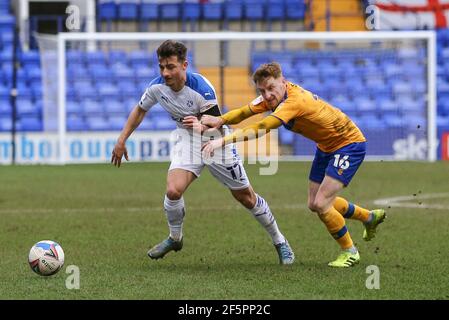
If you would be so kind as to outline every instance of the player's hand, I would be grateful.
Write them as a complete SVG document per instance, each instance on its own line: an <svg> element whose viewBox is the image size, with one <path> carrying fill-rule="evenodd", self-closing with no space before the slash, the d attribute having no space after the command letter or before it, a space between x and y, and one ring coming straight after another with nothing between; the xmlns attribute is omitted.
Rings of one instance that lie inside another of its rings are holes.
<svg viewBox="0 0 449 320"><path fill-rule="evenodd" d="M182 122L184 127L193 129L195 132L200 133L202 132L203 127L201 123L196 116L187 116L185 117L184 117Z"/></svg>
<svg viewBox="0 0 449 320"><path fill-rule="evenodd" d="M112 153L111 163L115 164L113 165L119 167L120 167L123 155L128 162L129 160L127 149L124 142L117 142L115 145L113 150Z"/></svg>
<svg viewBox="0 0 449 320"><path fill-rule="evenodd" d="M214 150L219 148L223 146L223 140L221 137L220 139L212 140L208 141L207 143L203 145L202 150L203 158L208 159L213 157L214 155Z"/></svg>
<svg viewBox="0 0 449 320"><path fill-rule="evenodd" d="M201 118L201 122L202 124L211 128L218 129L223 125L223 120L221 117L217 117L208 115L203 115Z"/></svg>

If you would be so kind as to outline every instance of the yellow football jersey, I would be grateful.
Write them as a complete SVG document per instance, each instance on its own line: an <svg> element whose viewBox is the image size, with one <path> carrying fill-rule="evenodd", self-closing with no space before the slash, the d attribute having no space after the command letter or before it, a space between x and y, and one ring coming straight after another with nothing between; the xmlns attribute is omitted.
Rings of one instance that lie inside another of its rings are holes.
<svg viewBox="0 0 449 320"><path fill-rule="evenodd" d="M334 107L309 91L293 83L288 82L286 96L284 100L273 110L269 108L261 96L257 98L249 104L249 108L255 113L259 113L269 111L273 112L269 115L279 119L285 127L316 142L319 149L325 152L332 152L350 143L366 141L364 135L351 119L339 109Z"/></svg>

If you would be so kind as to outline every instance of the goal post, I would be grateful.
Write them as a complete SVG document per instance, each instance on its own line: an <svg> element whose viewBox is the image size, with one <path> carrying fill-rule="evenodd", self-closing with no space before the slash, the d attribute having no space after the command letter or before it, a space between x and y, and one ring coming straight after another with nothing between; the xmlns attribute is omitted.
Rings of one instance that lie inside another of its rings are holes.
<svg viewBox="0 0 449 320"><path fill-rule="evenodd" d="M214 43L247 47L256 47L247 43L263 44L267 42L284 41L292 44L287 52L295 56L293 64L304 62L303 68L289 64L292 68L286 78L312 91L316 89L306 85L314 75L308 76L305 70L315 66L307 66L308 62L327 58L337 52L339 57L346 54L351 58L355 54L372 56L373 65L360 65L353 69L368 67L366 73L369 78L369 68L375 69L375 63L382 62L383 57L390 59L392 71L397 57L396 52L410 48L424 54L417 58L411 55L408 62L413 65L413 59L421 59L415 63L425 68L425 72L416 75L418 83L424 83L422 98L423 107L416 113L423 112L426 122L423 126L410 130L425 139L425 156L406 156L397 156L391 152L384 154L375 152L368 154L367 159L405 160L420 160L435 161L437 157L436 96L436 37L434 31L398 31L392 32L376 31L374 32L272 32L268 33L250 32L160 33L61 33L55 36L57 59L57 91L58 113L58 140L59 150L58 163L63 164L67 162L67 101L68 81L67 66L69 62L66 54L73 48L86 51L104 48L114 43L131 44L138 48L143 44L158 44L168 39L178 40L193 44ZM363 85L359 90L360 96L354 96L350 106L359 112L354 117L359 120L361 129L365 132L362 124L370 120L363 114L364 90ZM410 89L395 80L400 78L401 69L392 78L399 93L413 94ZM391 113L397 113L405 124L407 120L407 110L398 105ZM376 78L371 89L380 94L372 99L373 108L380 107L373 102L383 100L382 91L375 88ZM253 62L259 61L252 56L247 64L249 82ZM393 132L399 132L403 140L410 136L403 127ZM326 97L333 104L336 93L322 92ZM389 149L401 148L401 144L396 142L395 146L388 146ZM218 55L221 46L217 46L217 52L201 53ZM294 155L294 159L304 159L306 155ZM400 95L392 98L400 105ZM336 103L336 107L340 108L346 113L346 109ZM379 122L379 133L385 127ZM252 55L256 54L250 48L247 54ZM376 137L376 130L373 128L371 136ZM414 82L411 82L409 87L414 91ZM351 93L351 88L346 87L345 92ZM413 103L413 98L407 98L407 102ZM379 144L384 140L377 135ZM271 54L272 59L276 60L276 54ZM149 50L149 54L153 55L155 50ZM297 142L300 149L303 142ZM371 109L366 112L377 112ZM218 94L220 88L215 88ZM376 150L381 150L381 144ZM200 55L197 51L193 55ZM348 77L345 81L352 80ZM377 47L371 44L377 43ZM351 112L347 112L351 116Z"/></svg>

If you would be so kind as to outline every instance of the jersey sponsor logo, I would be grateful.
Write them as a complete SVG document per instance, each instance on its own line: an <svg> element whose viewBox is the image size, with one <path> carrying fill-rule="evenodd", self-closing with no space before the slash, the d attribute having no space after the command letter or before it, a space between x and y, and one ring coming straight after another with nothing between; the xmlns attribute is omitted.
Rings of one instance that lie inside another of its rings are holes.
<svg viewBox="0 0 449 320"><path fill-rule="evenodd" d="M188 108L192 108L193 106L193 101L192 100L188 100L187 102L187 106Z"/></svg>
<svg viewBox="0 0 449 320"><path fill-rule="evenodd" d="M211 96L211 93L209 92L207 92L203 95L207 96Z"/></svg>

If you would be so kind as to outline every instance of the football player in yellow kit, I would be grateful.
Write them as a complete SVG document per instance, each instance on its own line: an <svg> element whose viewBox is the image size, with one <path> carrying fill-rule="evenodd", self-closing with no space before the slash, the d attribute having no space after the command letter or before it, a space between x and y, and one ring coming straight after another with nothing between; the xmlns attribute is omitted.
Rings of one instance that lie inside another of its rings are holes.
<svg viewBox="0 0 449 320"><path fill-rule="evenodd" d="M386 215L383 209L368 210L349 202L343 198L337 196L340 191L349 184L364 159L366 151L365 138L363 134L350 118L341 111L310 92L295 84L285 80L280 65L276 62L260 65L254 74L253 79L261 95L249 104L238 109L233 110L219 117L215 117L206 115L201 118L201 123L213 128L218 128L226 124L230 125L239 123L255 114L268 111L272 113L259 122L236 131L222 138L209 141L203 148L204 157L210 157L216 149L220 148L229 143L255 138L283 125L290 130L316 142L317 146L309 177L308 206L310 210L317 213L329 232L339 244L342 250L337 259L328 264L332 267L348 267L352 266L360 261L360 255L352 240L345 224L345 217L361 221L364 225L363 239L369 242L375 235L377 226L385 219Z"/></svg>

